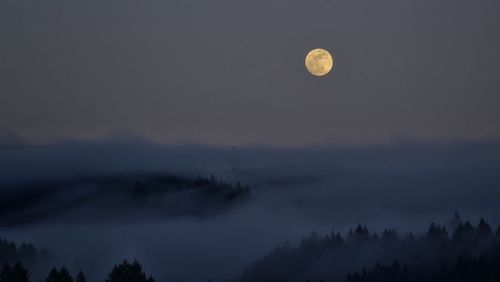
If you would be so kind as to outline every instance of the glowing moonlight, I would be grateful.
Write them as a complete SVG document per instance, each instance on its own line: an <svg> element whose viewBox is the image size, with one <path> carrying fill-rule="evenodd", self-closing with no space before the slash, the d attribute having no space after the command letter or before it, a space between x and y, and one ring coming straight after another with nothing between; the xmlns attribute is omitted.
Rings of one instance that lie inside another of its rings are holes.
<svg viewBox="0 0 500 282"><path fill-rule="evenodd" d="M310 51L307 55L305 59L305 65L308 71L312 74L316 76L323 76L327 74L331 71L334 66L334 60L331 54L326 50L318 48Z"/></svg>

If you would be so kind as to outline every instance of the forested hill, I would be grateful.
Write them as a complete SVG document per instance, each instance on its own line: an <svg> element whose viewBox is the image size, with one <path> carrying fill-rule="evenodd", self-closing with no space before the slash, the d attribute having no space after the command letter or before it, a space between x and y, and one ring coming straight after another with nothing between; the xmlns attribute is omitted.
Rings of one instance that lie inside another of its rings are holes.
<svg viewBox="0 0 500 282"><path fill-rule="evenodd" d="M250 188L239 183L228 183L211 176L207 178L201 177L193 178L159 174L143 174L139 175L126 175L78 178L66 180L31 183L21 185L0 187L0 225L14 225L37 222L44 220L64 220L72 222L102 220L150 220L183 216L211 216L229 209L249 197L250 193Z"/></svg>
<svg viewBox="0 0 500 282"><path fill-rule="evenodd" d="M485 220L481 219L477 226L461 221L458 215L454 218L456 223L449 233L446 227L432 223L424 235L398 234L394 229L387 229L380 234L369 232L366 226L358 226L345 237L335 232L325 236L320 236L315 233L305 239L297 246L293 247L288 244L277 248L245 269L239 281L302 281L337 281L366 282L443 281L469 281L473 282L486 281L500 281L500 227L493 230ZM458 279L462 270L467 275ZM494 280L476 279L485 276Z"/></svg>

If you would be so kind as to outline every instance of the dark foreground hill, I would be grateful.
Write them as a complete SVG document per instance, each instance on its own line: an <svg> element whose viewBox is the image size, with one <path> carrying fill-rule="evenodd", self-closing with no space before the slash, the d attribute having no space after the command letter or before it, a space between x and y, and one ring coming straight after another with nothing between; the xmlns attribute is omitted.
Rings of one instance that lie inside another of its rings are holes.
<svg viewBox="0 0 500 282"><path fill-rule="evenodd" d="M250 195L250 188L239 183L234 184L219 180L212 176L208 178L192 178L157 174L155 175L135 175L77 178L68 180L31 183L14 186L0 187L0 225L14 225L37 222L42 220L69 221L73 222L86 221L116 220L120 221L137 220L149 220L182 216L211 216L229 209Z"/></svg>

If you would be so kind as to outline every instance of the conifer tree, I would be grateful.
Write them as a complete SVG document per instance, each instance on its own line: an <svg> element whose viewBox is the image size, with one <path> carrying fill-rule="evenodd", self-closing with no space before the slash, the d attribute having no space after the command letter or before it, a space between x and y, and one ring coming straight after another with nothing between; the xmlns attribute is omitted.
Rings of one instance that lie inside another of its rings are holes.
<svg viewBox="0 0 500 282"><path fill-rule="evenodd" d="M130 263L126 260L119 264L114 266L111 272L105 282L154 282L154 280L150 275L148 279L143 271L141 264L135 260L134 262Z"/></svg>
<svg viewBox="0 0 500 282"><path fill-rule="evenodd" d="M87 282L86 277L85 279L84 273L80 270L77 275L76 278L76 282Z"/></svg>

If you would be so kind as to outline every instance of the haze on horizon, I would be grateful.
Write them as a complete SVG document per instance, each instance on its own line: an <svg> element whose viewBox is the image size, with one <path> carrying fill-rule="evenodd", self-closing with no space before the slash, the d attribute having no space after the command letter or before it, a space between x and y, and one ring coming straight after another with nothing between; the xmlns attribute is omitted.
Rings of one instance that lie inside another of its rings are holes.
<svg viewBox="0 0 500 282"><path fill-rule="evenodd" d="M400 139L443 140L459 139L476 140L494 140L500 137L499 111L500 39L497 35L499 2L490 0L398 1L302 1L294 0L237 2L222 0L216 1L108 2L96 1L75 2L59 1L1 1L0 9L0 135L33 143L49 143L64 139L78 140L99 139L121 134L135 135L161 143L193 143L215 145L238 145L305 146L309 145L385 143ZM321 46L335 53L336 70L323 79L312 77L304 70L303 59L308 50Z"/></svg>

